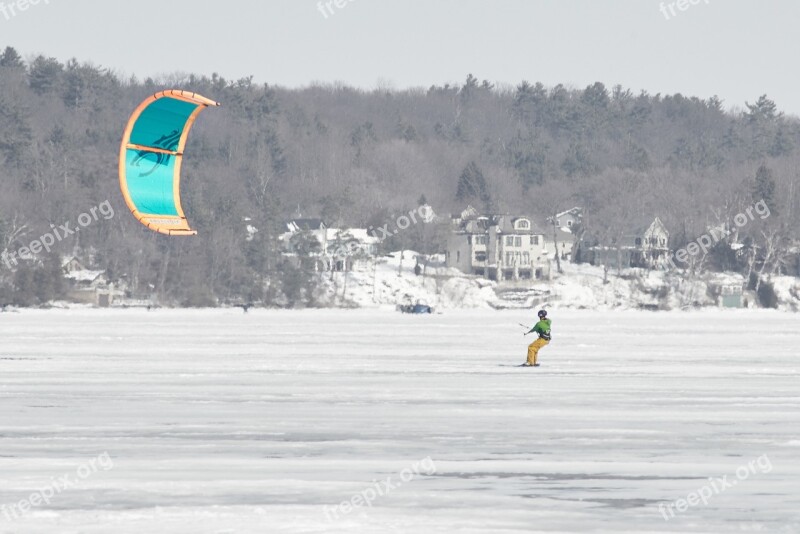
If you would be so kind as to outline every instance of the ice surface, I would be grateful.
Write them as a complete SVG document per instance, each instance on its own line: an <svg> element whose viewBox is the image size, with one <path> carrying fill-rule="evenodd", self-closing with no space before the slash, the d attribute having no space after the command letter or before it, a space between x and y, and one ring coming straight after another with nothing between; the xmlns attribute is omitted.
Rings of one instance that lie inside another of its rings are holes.
<svg viewBox="0 0 800 534"><path fill-rule="evenodd" d="M602 313L552 310L554 341L541 352L542 368L512 368L524 360L526 342L517 323L534 320L533 314L479 310L415 316L377 309L348 311L134 310L27 311L0 314L0 507L0 533L325 533L720 532L800 532L800 316L771 312L717 311L663 313L631 312ZM105 452L113 459L113 469L97 472L15 519L8 509ZM665 521L657 504L683 498L710 483L708 477L736 479L737 468L767 457L771 470L758 468L731 488ZM332 508L391 476L396 483L403 472L430 456L436 472L423 471L371 504L347 512Z"/></svg>

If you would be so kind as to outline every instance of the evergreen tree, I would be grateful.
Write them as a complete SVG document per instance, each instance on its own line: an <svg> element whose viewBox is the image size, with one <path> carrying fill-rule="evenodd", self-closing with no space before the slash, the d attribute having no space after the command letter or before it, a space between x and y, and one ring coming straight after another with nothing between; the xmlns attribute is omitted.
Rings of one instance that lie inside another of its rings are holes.
<svg viewBox="0 0 800 534"><path fill-rule="evenodd" d="M30 67L29 76L29 84L32 90L38 95L44 95L52 92L59 86L61 76L63 72L63 65L54 58L46 58L43 56L37 56L34 60Z"/></svg>
<svg viewBox="0 0 800 534"><path fill-rule="evenodd" d="M776 195L776 184L773 175L773 171L763 164L758 167L752 189L752 196L754 201L758 202L762 200L766 203L770 210L771 216L778 216L778 211Z"/></svg>
<svg viewBox="0 0 800 534"><path fill-rule="evenodd" d="M15 49L9 46L5 48L4 52L0 56L0 68L17 69L24 69L25 65L22 59Z"/></svg>
<svg viewBox="0 0 800 534"><path fill-rule="evenodd" d="M482 171L475 162L470 162L461 173L458 183L456 195L456 199L461 202L473 199L479 200L482 204L485 211L488 212L491 210L491 196L488 190L488 187Z"/></svg>

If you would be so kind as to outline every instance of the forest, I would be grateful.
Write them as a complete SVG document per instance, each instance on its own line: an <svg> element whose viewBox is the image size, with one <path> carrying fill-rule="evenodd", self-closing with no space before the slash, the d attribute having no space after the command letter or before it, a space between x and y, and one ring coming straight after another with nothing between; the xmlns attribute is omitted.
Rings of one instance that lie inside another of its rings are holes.
<svg viewBox="0 0 800 534"><path fill-rule="evenodd" d="M581 237L589 244L612 244L642 220L658 216L670 230L670 248L678 249L762 199L770 208L770 217L737 229L735 238L748 252L735 254L723 243L704 257L694 259L686 272L727 269L766 275L792 271L798 224L796 184L800 159L800 122L784 114L767 95L755 96L752 102L726 103L715 97L651 94L597 82L584 88L543 85L530 80L503 87L468 73L462 83L407 89L380 88L365 90L334 83L292 89L255 81L252 76L229 81L216 74L174 74L162 79L124 78L110 70L76 58L63 63L48 56L24 58L10 45L0 55L0 251L14 251L94 207L109 201L116 216L99 220L62 240L52 250L11 268L0 261L0 305L34 306L62 297L66 287L59 266L66 256L78 256L84 264L107 272L111 280L124 280L133 297L157 295L160 302L183 306L212 306L228 302L251 302L266 306L315 306L313 272L282 257L276 240L290 216L321 217L329 227L379 227L427 201L437 214L459 213L469 203L484 212L526 214L538 220L578 205L586 211ZM181 184L183 207L198 237L166 237L149 231L131 217L119 191L117 165L121 135L130 112L148 95L164 89L189 89L223 104L200 115L188 141ZM383 242L386 250L409 248L425 253L442 252L446 224L441 228L412 228Z"/></svg>

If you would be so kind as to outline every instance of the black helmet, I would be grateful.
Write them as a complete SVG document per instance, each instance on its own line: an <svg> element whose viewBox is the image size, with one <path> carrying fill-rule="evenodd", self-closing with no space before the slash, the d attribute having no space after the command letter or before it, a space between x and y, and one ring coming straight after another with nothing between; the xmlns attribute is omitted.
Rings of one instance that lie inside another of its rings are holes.
<svg viewBox="0 0 800 534"><path fill-rule="evenodd" d="M538 315L539 318L543 318L547 316L547 311L545 310L540 310L537 315Z"/></svg>

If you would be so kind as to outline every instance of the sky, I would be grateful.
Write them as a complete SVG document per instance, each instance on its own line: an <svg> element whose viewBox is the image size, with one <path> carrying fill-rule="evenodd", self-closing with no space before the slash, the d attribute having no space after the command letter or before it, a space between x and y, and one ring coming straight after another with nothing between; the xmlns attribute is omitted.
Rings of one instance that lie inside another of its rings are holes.
<svg viewBox="0 0 800 534"><path fill-rule="evenodd" d="M718 95L728 108L740 109L765 93L786 113L800 116L800 92L796 91L800 10L797 0L461 0L242 0L234 2L190 0L0 0L0 46L13 46L26 58L41 54L64 60L74 58L142 79L176 73L219 74L232 80L252 75L256 81L289 87L338 82L366 89L389 87L400 89L463 82L469 73L500 85L516 86L521 80L581 88L600 80L608 87L618 84L635 91L705 97Z"/></svg>

